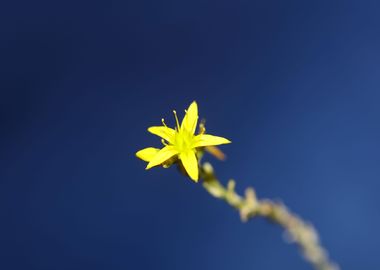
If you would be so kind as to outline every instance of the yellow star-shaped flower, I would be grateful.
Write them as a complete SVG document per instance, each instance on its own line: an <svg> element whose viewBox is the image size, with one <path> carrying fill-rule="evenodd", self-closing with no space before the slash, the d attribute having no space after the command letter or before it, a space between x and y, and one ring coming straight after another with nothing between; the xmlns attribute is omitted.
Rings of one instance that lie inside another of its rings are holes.
<svg viewBox="0 0 380 270"><path fill-rule="evenodd" d="M148 162L146 169L149 169L155 166L164 164L174 158L179 159L191 179L197 182L199 177L199 172L197 156L197 150L201 147L231 143L230 141L222 137L205 134L203 130L199 135L195 135L198 118L198 107L195 101L191 103L186 113L180 126L177 115L175 111L174 112L177 127L174 129L167 127L163 119L162 120L163 126L155 126L148 128L149 132L162 138L162 141L165 146L161 149L150 147L137 151L136 156L144 161Z"/></svg>

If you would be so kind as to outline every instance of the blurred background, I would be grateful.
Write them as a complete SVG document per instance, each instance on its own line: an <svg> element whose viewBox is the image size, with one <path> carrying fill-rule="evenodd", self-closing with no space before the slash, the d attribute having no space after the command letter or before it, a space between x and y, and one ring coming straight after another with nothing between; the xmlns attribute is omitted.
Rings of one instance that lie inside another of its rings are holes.
<svg viewBox="0 0 380 270"><path fill-rule="evenodd" d="M173 126L172 109L182 112L194 100L198 101L201 116L207 119L208 133L230 138L234 143L221 147L228 157L225 163L208 156L223 182L234 177L240 193L248 186L254 186L260 198L280 199L294 211L315 225L332 258L345 270L380 268L379 206L380 146L380 64L379 1L96 1L16 1L0 3L0 214L0 268L5 270L20 269L100 269L114 270L129 269L183 270L198 269L283 269L306 270L311 268L300 256L295 246L284 243L281 229L260 219L242 225L237 213L205 192L200 184L195 184L177 172L175 168L144 170L146 164L134 157L136 151L147 146L160 146L160 140L146 131L147 126L159 125L162 117Z"/></svg>

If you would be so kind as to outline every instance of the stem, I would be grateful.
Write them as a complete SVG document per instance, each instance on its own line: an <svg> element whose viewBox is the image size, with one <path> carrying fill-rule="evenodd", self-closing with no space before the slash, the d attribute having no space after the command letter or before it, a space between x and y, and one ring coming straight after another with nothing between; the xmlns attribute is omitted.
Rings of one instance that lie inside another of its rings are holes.
<svg viewBox="0 0 380 270"><path fill-rule="evenodd" d="M257 199L253 188L247 188L245 192L245 197L241 196L235 192L235 183L232 179L228 182L227 187L223 186L216 177L211 164L207 163L200 164L200 175L203 180L203 187L213 196L226 202L231 206L240 212L242 221L247 221L255 217L262 217L282 227L292 242L296 243L307 261L311 263L316 270L340 270L337 265L330 261L326 250L321 245L319 241L319 237L317 232L312 225L306 222L288 210L284 204L265 199Z"/></svg>

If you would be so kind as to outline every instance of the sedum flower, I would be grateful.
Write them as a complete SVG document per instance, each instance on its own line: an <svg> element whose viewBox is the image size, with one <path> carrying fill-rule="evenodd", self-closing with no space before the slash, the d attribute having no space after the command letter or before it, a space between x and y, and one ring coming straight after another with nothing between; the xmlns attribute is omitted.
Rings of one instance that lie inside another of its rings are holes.
<svg viewBox="0 0 380 270"><path fill-rule="evenodd" d="M204 134L205 130L202 128L200 134L196 135L195 134L198 118L198 107L196 102L194 100L189 107L180 126L176 112L177 111L173 111L176 122L176 128L172 129L165 124L164 119L162 119L162 126L155 126L148 128L149 132L162 138L163 148L161 149L150 147L141 150L136 153L137 157L147 162L148 162L146 169L149 169L155 166L161 165L165 166L170 163L173 159L180 161L191 179L197 182L199 177L199 172L197 156L197 151L202 147L212 146L230 143L230 141L222 137Z"/></svg>

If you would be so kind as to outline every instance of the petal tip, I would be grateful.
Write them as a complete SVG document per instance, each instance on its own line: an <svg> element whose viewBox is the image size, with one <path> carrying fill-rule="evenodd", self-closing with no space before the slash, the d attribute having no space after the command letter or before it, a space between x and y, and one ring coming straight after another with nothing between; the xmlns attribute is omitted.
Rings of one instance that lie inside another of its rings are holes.
<svg viewBox="0 0 380 270"><path fill-rule="evenodd" d="M194 99L194 102L193 100L189 106L187 111L190 111L191 108L195 110L196 114L198 111L198 105L196 101Z"/></svg>
<svg viewBox="0 0 380 270"><path fill-rule="evenodd" d="M135 155L137 158L142 159L143 159L141 154L142 152L142 150L140 150L136 152Z"/></svg>
<svg viewBox="0 0 380 270"><path fill-rule="evenodd" d="M222 137L221 136L222 139L221 144L228 144L232 143L232 141L226 138Z"/></svg>
<svg viewBox="0 0 380 270"><path fill-rule="evenodd" d="M191 180L196 183L198 183L198 177L194 178L191 177Z"/></svg>

